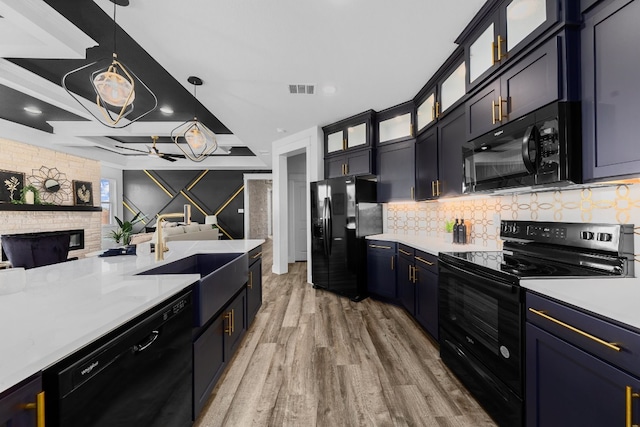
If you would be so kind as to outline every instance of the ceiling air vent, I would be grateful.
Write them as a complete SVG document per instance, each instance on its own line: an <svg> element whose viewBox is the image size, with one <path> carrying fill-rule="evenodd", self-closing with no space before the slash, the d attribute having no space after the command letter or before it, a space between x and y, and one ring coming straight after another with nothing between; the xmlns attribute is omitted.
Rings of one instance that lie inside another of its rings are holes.
<svg viewBox="0 0 640 427"><path fill-rule="evenodd" d="M290 94L306 94L313 95L315 91L315 85L305 84L290 84L289 86L289 90Z"/></svg>

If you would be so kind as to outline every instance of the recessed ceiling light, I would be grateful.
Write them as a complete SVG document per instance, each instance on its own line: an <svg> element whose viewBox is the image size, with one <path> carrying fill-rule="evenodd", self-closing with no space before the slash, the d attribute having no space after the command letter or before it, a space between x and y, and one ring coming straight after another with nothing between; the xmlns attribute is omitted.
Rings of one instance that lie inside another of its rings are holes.
<svg viewBox="0 0 640 427"><path fill-rule="evenodd" d="M174 113L173 109L169 108L171 107L164 106L160 108L160 111L165 114L169 115Z"/></svg>
<svg viewBox="0 0 640 427"><path fill-rule="evenodd" d="M38 115L43 113L42 112L40 109L39 109L35 107L27 106L29 107L24 107L24 111L28 112L29 113Z"/></svg>
<svg viewBox="0 0 640 427"><path fill-rule="evenodd" d="M326 85L328 86L324 86L322 90L325 95L332 95L336 93L336 87L331 85Z"/></svg>
<svg viewBox="0 0 640 427"><path fill-rule="evenodd" d="M258 153L262 155L266 155L270 153L270 151L268 150L259 150Z"/></svg>
<svg viewBox="0 0 640 427"><path fill-rule="evenodd" d="M276 131L279 133L285 133L287 132L286 129L281 128L277 128Z"/></svg>

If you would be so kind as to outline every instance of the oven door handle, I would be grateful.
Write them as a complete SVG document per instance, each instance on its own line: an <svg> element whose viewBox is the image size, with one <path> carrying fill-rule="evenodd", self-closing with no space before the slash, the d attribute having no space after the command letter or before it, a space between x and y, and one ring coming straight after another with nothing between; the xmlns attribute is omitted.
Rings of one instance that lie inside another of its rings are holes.
<svg viewBox="0 0 640 427"><path fill-rule="evenodd" d="M485 373L483 369L479 366L465 354L463 350L449 340L445 339L446 344L462 359L485 381L489 384L498 392L505 402L509 402L509 397L495 381L490 376Z"/></svg>
<svg viewBox="0 0 640 427"><path fill-rule="evenodd" d="M477 279L495 281L495 283L492 283L492 287L496 288L513 293L517 292L518 285L513 284L504 282L503 279L489 273L483 273L483 275L478 274L472 271L461 268L448 263L445 261L439 260L439 265L442 269L443 267L450 270L457 275L470 276Z"/></svg>
<svg viewBox="0 0 640 427"><path fill-rule="evenodd" d="M522 140L522 156L523 162L526 168L529 173L534 174L537 172L537 158L539 155L540 150L539 143L539 134L536 126L531 124L526 130L524 136ZM531 151L529 148L531 143L535 144L535 158L531 159Z"/></svg>

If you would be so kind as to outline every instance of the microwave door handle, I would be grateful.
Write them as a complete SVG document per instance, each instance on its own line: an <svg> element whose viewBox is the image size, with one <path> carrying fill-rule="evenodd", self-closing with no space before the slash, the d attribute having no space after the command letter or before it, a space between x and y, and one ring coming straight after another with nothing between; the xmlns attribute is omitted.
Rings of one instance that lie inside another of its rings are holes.
<svg viewBox="0 0 640 427"><path fill-rule="evenodd" d="M530 125L526 130L522 140L522 156L523 162L528 172L532 174L536 174L536 159L538 155L539 151L539 140L538 133L537 129L535 125ZM535 154L536 158L532 159L530 149L529 151L530 142L533 142L535 145Z"/></svg>

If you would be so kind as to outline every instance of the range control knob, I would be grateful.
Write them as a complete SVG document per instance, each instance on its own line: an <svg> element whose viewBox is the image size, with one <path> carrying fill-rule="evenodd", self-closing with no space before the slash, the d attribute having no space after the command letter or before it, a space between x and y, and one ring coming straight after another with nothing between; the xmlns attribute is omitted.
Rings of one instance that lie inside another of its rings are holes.
<svg viewBox="0 0 640 427"><path fill-rule="evenodd" d="M612 234L608 233L598 233L597 236L597 240L599 241L608 242L612 241Z"/></svg>
<svg viewBox="0 0 640 427"><path fill-rule="evenodd" d="M594 238L594 233L589 231L582 231L581 234L581 239L586 240L593 240Z"/></svg>

